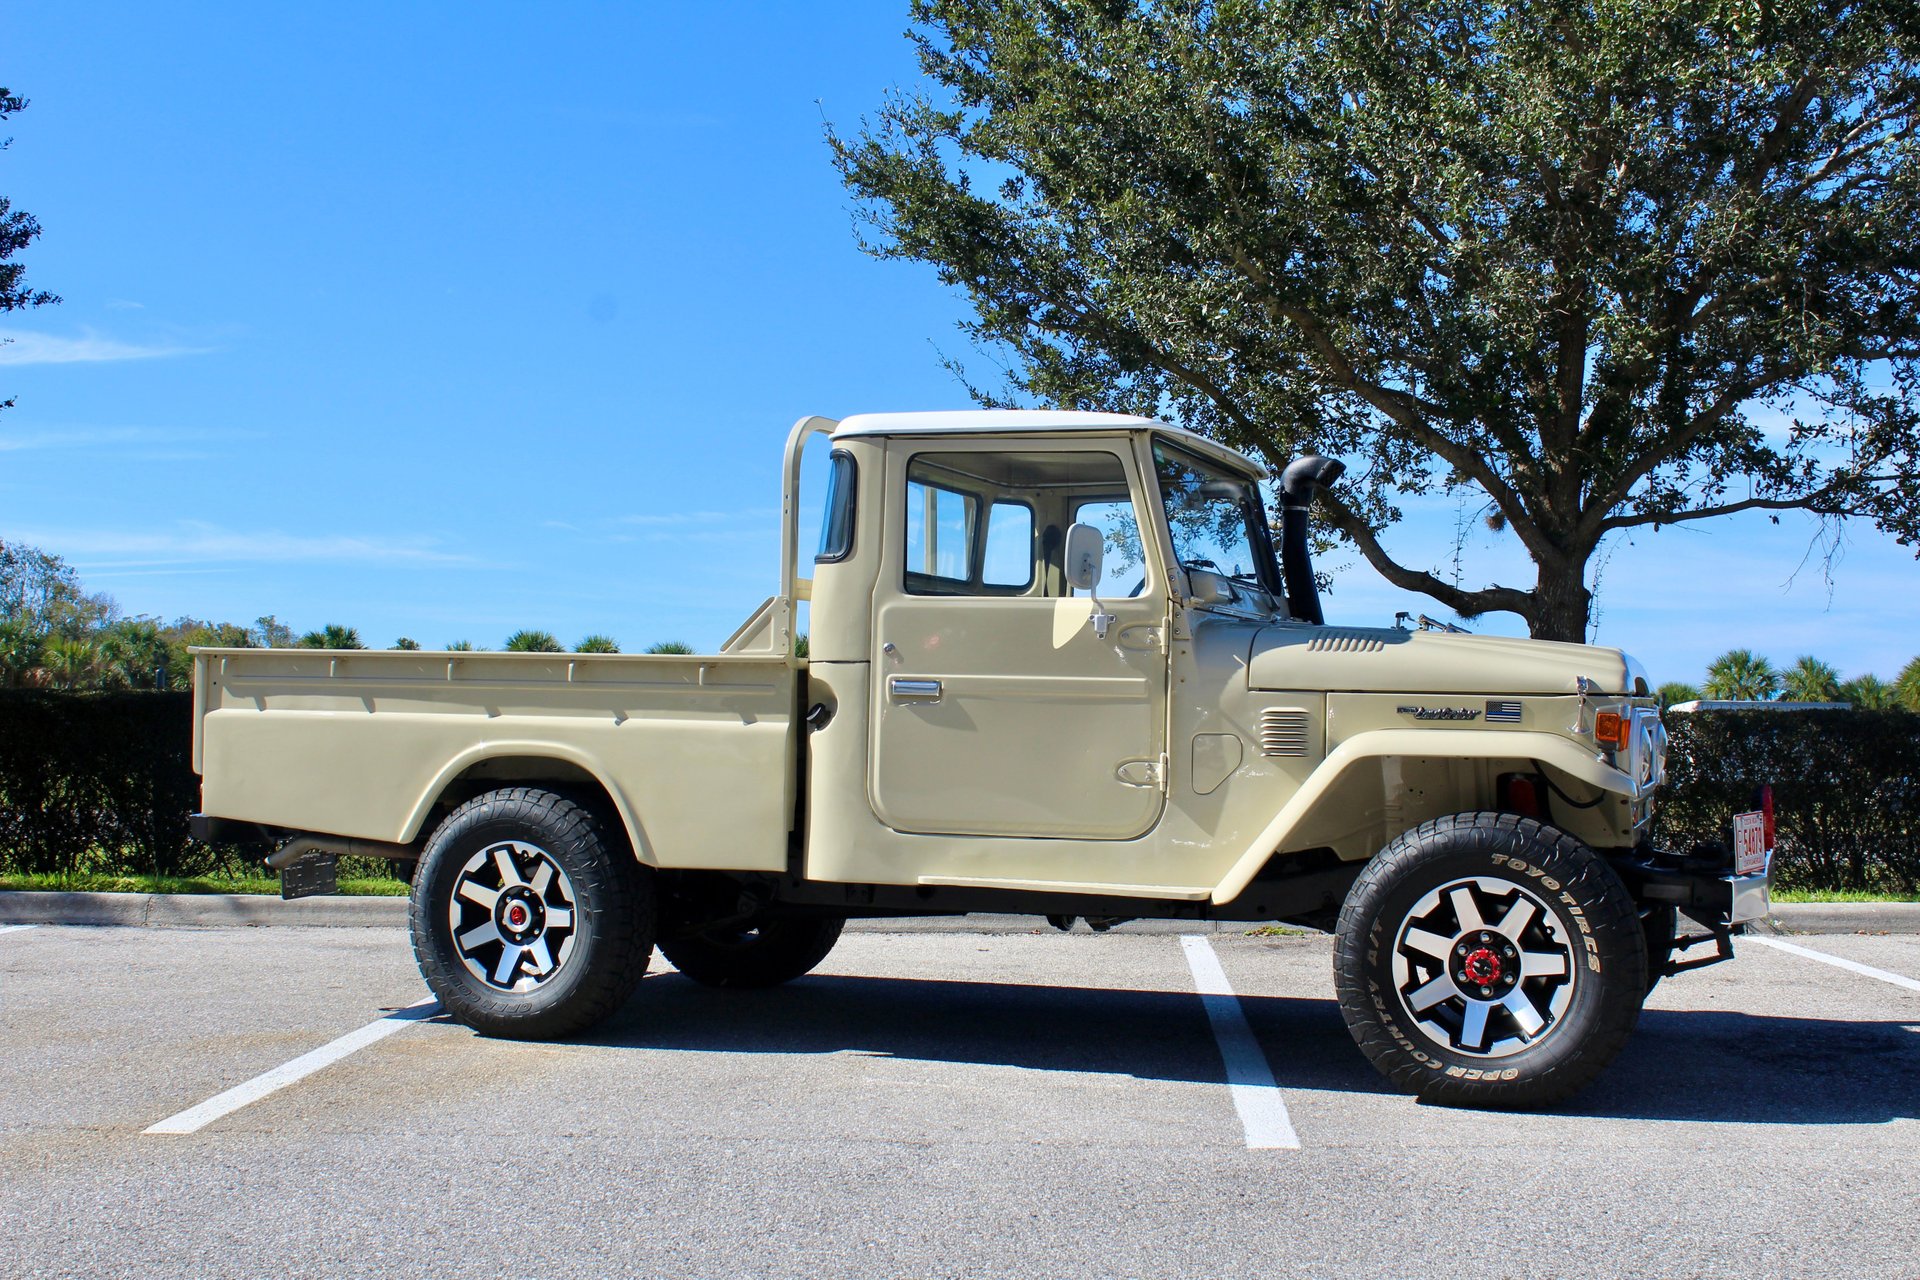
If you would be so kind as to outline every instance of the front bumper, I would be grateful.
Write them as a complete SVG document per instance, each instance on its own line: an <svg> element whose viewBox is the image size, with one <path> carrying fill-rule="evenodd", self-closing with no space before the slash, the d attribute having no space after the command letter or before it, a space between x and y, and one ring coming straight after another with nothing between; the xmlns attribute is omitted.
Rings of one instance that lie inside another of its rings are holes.
<svg viewBox="0 0 1920 1280"><path fill-rule="evenodd" d="M1685 855L1643 846L1626 856L1611 860L1632 893L1644 905L1669 905L1715 935L1730 932L1734 926L1765 918L1771 911L1768 873L1735 875L1732 852L1709 846Z"/></svg>

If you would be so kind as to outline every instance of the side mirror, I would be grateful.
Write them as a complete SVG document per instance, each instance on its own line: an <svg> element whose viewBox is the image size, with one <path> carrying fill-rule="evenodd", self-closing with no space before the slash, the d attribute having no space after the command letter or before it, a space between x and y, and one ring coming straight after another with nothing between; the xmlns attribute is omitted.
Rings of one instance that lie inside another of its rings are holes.
<svg viewBox="0 0 1920 1280"><path fill-rule="evenodd" d="M1082 523L1075 523L1067 530L1064 547L1064 574L1067 585L1076 590L1092 592L1102 578L1104 555L1104 534L1096 527Z"/></svg>

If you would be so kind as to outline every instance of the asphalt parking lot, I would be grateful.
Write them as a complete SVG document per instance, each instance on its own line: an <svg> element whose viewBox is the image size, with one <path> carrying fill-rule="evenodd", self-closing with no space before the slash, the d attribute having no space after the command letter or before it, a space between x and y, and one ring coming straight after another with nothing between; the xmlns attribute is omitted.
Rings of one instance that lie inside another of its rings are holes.
<svg viewBox="0 0 1920 1280"><path fill-rule="evenodd" d="M1626 1052L1592 1090L1550 1114L1499 1115L1427 1107L1388 1091L1352 1045L1331 998L1329 939L1210 934L1203 945L1239 998L1210 1006L1196 993L1195 945L1174 934L850 932L819 972L774 992L718 992L692 985L660 961L627 1010L585 1042L543 1045L495 1042L416 1008L302 1079L280 1072L214 1119L203 1104L425 998L403 934L387 929L158 929L47 927L0 930L0 1199L5 1275L913 1276L1920 1275L1920 989L1743 939L1738 961L1663 983ZM1299 1145L1249 1147L1257 1126L1236 1107L1214 1022L1238 1005L1275 1087L1241 1094L1279 1107ZM1916 983L1920 938L1825 935L1792 943Z"/></svg>

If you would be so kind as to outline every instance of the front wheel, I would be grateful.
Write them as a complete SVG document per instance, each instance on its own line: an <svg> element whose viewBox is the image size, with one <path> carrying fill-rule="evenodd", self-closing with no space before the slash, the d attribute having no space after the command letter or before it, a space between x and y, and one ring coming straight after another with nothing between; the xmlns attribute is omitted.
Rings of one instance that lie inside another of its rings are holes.
<svg viewBox="0 0 1920 1280"><path fill-rule="evenodd" d="M1508 814L1470 813L1431 821L1391 842L1370 864L1350 890L1336 927L1335 976L1342 1012L1359 1047L1393 1083L1429 1102L1488 1107L1540 1106L1566 1099L1589 1083L1617 1053L1632 1030L1647 988L1647 944L1635 904L1613 869L1582 842L1535 821Z"/></svg>
<svg viewBox="0 0 1920 1280"><path fill-rule="evenodd" d="M626 1001L645 972L653 941L654 911L650 875L586 808L559 794L530 788L507 788L484 794L459 807L437 829L423 853L414 880L410 909L412 944L424 979L452 1017L484 1034L517 1039L549 1039L575 1034L607 1017Z"/></svg>

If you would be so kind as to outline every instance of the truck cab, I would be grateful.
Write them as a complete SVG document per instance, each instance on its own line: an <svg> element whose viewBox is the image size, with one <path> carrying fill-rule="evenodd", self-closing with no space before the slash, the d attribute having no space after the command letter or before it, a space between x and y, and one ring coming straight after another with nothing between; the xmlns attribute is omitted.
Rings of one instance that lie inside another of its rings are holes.
<svg viewBox="0 0 1920 1280"><path fill-rule="evenodd" d="M1511 1104L1565 1096L1610 1056L1649 987L1698 940L1729 956L1732 928L1766 910L1766 873L1714 854L1661 852L1647 840L1666 744L1644 672L1619 650L1394 627L1329 626L1322 617L1304 535L1314 486L1338 478L1339 464L1305 458L1279 477L1278 541L1262 466L1206 437L1151 419L1085 412L969 412L802 418L786 442L779 588L714 655L692 658L381 654L294 669L242 650L199 654L196 756L205 775L206 830L250 833L291 876L348 850L417 860L412 931L427 981L455 1014L496 1035L569 1035L627 998L655 947L687 975L722 986L773 985L818 964L849 916L1011 911L1102 928L1133 917L1293 922L1336 932L1336 989L1358 1043L1392 1080L1438 1100ZM802 528L800 483L809 443L828 452L818 543ZM361 769L359 791L316 784Z"/></svg>

